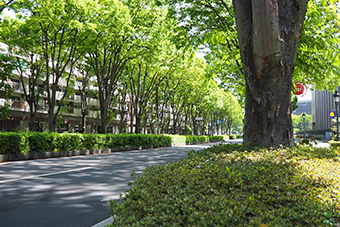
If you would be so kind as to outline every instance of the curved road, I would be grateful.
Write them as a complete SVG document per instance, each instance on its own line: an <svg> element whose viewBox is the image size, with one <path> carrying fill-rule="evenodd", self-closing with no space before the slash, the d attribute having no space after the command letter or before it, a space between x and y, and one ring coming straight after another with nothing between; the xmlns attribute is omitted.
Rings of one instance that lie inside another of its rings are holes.
<svg viewBox="0 0 340 227"><path fill-rule="evenodd" d="M0 163L0 226L12 227L17 226L82 226L91 226L102 221L110 216L107 204L110 199L118 199L120 194L128 188L127 182L131 181L130 172L140 174L149 166L158 165L180 160L187 157L188 150L200 150L209 147L208 143L203 145L190 145L156 149L130 151L118 153L60 158Z"/></svg>

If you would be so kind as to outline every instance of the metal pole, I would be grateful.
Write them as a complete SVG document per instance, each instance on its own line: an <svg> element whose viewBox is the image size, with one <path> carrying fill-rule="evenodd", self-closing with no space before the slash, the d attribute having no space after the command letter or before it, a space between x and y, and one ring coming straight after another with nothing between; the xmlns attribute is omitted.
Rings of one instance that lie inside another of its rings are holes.
<svg viewBox="0 0 340 227"><path fill-rule="evenodd" d="M339 141L339 104L337 101L336 106L336 115L337 119L336 117L337 121L337 132L336 141Z"/></svg>
<svg viewBox="0 0 340 227"><path fill-rule="evenodd" d="M303 118L304 122L304 127L303 125L304 129L304 141L306 139L305 128L305 117Z"/></svg>

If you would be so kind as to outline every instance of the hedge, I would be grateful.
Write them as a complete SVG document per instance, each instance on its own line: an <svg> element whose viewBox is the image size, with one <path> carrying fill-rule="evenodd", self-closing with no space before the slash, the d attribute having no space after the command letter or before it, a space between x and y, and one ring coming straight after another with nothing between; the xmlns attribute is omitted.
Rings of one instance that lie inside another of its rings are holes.
<svg viewBox="0 0 340 227"><path fill-rule="evenodd" d="M190 136L168 135L135 134L99 134L57 133L26 132L22 133L4 132L6 133L0 133L0 154L8 154L52 152L65 151L79 150L102 149L113 148L130 147L143 146L164 147L176 144L188 144L223 141L223 136Z"/></svg>
<svg viewBox="0 0 340 227"><path fill-rule="evenodd" d="M330 146L335 148L339 148L340 146L340 141L336 141L333 140L329 141Z"/></svg>
<svg viewBox="0 0 340 227"><path fill-rule="evenodd" d="M193 151L189 153L189 157L181 161L147 168L140 177L131 173L132 181L127 184L132 186L117 200L112 200L109 204L111 213L114 218L113 223L109 226L339 226L340 218L340 158L338 149L314 149L308 146L300 146L293 148L248 150L241 145L230 144L211 147L203 151Z"/></svg>
<svg viewBox="0 0 340 227"><path fill-rule="evenodd" d="M233 134L234 135L229 135L229 138L230 140L237 139L237 136Z"/></svg>

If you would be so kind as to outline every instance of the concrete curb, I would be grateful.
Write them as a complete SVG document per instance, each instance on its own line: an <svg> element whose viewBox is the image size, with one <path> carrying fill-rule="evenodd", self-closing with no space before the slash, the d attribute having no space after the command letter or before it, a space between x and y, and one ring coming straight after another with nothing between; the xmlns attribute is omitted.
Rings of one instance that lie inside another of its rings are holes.
<svg viewBox="0 0 340 227"><path fill-rule="evenodd" d="M112 216L104 220L99 223L96 224L90 227L104 227L113 223L114 218Z"/></svg>

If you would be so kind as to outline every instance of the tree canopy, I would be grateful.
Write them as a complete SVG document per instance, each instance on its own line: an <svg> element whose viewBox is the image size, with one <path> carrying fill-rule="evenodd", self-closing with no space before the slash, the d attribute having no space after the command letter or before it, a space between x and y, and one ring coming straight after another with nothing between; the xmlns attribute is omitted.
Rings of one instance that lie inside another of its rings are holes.
<svg viewBox="0 0 340 227"><path fill-rule="evenodd" d="M229 123L240 121L242 112L239 104L231 93L216 87L216 83L208 73L206 63L194 57L194 49L190 42L188 32L181 27L178 20L169 17L169 5L156 1L132 0L123 1L117 0L93 1L95 0L67 1L19 0L5 3L1 6L15 10L16 18L2 17L0 28L0 41L6 43L11 51L15 49L26 66L22 71L25 78L20 81L23 88L28 85L27 75L31 75L35 82L27 97L35 97L35 101L39 100L40 88L46 93L49 112L49 127L52 132L63 114L72 110L69 98L77 92L84 92L81 107L83 115L88 111L99 111L101 118L101 131L106 132L108 123L120 118L121 124L126 124L128 119L132 122L131 126L138 133L140 124L152 129L157 127L157 132L169 132L171 124L173 133L183 131L183 125L187 125L195 133L207 133L208 122L217 120L228 119ZM100 99L100 109L88 109L86 95ZM195 118L203 114L208 116L202 122L196 122ZM117 100L126 105L116 113ZM219 96L219 105L215 105L212 96ZM92 86L99 88L91 92L83 91ZM30 109L38 109L41 102L35 106L31 105ZM222 102L233 107L233 109L220 105ZM213 122L210 130L217 130ZM120 130L127 130L123 125ZM87 123L83 117L83 125ZM85 73L81 78L79 73Z"/></svg>
<svg viewBox="0 0 340 227"><path fill-rule="evenodd" d="M234 9L231 0L212 0L206 1L178 0L176 1L169 1L172 8L171 15L175 16L181 23L182 28L190 30L190 35L191 43L197 47L206 48L206 60L210 67L209 71L212 77L217 77L221 79L221 86L228 88L236 89L238 94L244 96L244 74L239 50L239 43L237 37L237 32L235 21ZM313 85L317 89L334 89L336 84L340 84L339 76L340 36L339 32L340 20L340 6L337 1L315 0L311 0L308 5L308 9L305 20L295 67L294 76L293 81L302 81L307 84Z"/></svg>

